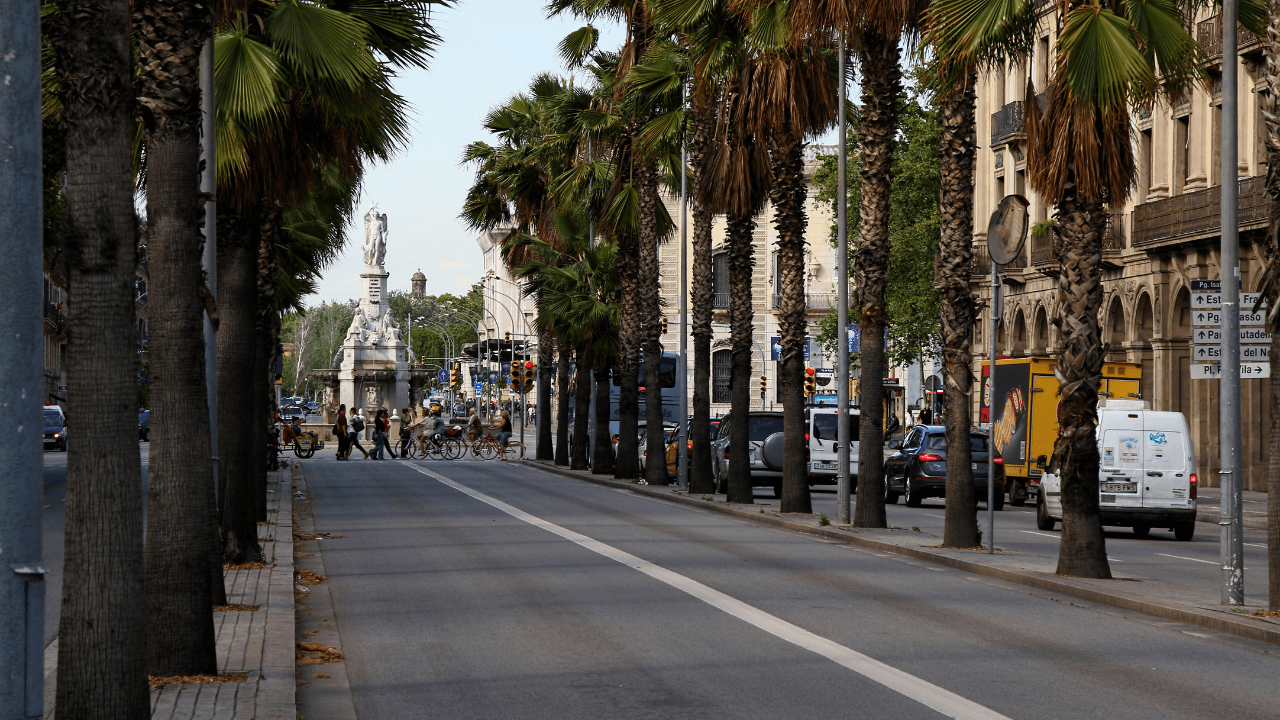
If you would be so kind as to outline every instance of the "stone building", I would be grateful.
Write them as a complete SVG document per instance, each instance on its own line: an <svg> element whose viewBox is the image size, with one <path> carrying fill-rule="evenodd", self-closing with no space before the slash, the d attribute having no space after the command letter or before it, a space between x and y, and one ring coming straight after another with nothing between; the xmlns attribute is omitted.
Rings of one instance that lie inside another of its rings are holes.
<svg viewBox="0 0 1280 720"><path fill-rule="evenodd" d="M1112 207L1103 249L1104 299L1101 308L1103 342L1111 345L1108 359L1142 363L1143 395L1157 410L1181 411L1190 421L1200 476L1216 486L1219 461L1218 380L1190 379L1192 349L1191 282L1219 278L1221 94L1222 72L1221 17L1203 11L1191 32L1209 58L1210 87L1197 87L1172 103L1134 110L1132 118L1137 177L1133 191L1123 205ZM1051 6L1044 3L1032 60L1024 65L1011 64L980 78L978 86L973 288L986 299L990 266L985 244L986 225L997 202L1006 194L1022 194L1029 199L1032 226L1050 219L1052 212L1026 182L1026 141L1023 121L1028 77L1039 94L1046 88L1058 31ZM1242 291L1254 291L1263 271L1259 260L1266 224L1264 128L1256 100L1263 85L1263 52L1255 37L1240 29L1238 154L1240 269ZM1058 269L1052 232L1029 236L1022 256L1003 274L1007 284L1002 329L996 336L1000 356L1055 356L1059 337L1053 319ZM1244 488L1265 491L1267 467L1268 389L1265 379L1241 380ZM984 323L974 337L975 374L987 356ZM975 418L979 397L974 392Z"/></svg>

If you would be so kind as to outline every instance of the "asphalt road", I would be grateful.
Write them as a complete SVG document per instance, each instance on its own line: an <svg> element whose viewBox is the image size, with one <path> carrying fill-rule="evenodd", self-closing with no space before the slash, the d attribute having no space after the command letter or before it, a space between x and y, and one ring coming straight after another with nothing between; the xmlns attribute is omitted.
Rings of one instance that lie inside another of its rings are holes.
<svg viewBox="0 0 1280 720"><path fill-rule="evenodd" d="M928 564L785 532L701 510L499 462L337 462L319 455L304 464L317 530L346 537L322 541L322 553L356 707L361 718L778 718L782 717L933 718L943 713L964 718L1273 718L1280 693L1280 664L1272 647L1074 601Z"/></svg>
<svg viewBox="0 0 1280 720"><path fill-rule="evenodd" d="M63 578L67 453L47 451L43 453L43 563L46 569L44 642L47 646L57 635L60 615ZM142 492L145 499L149 465L149 442L141 442L139 446L141 458Z"/></svg>

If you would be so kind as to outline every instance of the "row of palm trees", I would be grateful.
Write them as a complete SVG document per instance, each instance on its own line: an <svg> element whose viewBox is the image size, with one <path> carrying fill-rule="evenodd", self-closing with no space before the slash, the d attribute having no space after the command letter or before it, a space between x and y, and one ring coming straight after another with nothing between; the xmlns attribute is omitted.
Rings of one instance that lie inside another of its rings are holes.
<svg viewBox="0 0 1280 720"><path fill-rule="evenodd" d="M800 165L802 143L836 123L838 53L848 51L861 71L859 228L851 241L856 317L862 328L862 373L883 377L891 174L906 53L925 65L941 118L941 227L934 274L942 298L940 339L947 411L948 499L944 544L964 548L979 544L970 454L973 331L980 303L971 290L976 85L978 74L1029 61L1041 26L1060 27L1046 88L1027 87L1028 168L1031 187L1056 208L1055 222L1062 238L1059 292L1061 431L1051 465L1063 478L1064 527L1058 572L1085 577L1109 577L1097 501L1096 406L1103 353L1097 317L1101 294L1101 245L1108 207L1122 205L1135 177L1128 117L1132 107L1164 102L1206 80L1204 55L1187 31L1197 7L1164 0L1069 0L1047 5L1030 0L551 0L549 13L579 16L588 23L560 44L570 67L586 69L590 88L545 75L488 119L499 143L471 145L464 159L478 165L463 216L477 230L512 226L506 260L539 303L541 397L550 397L551 348L560 348L561 439L567 434L567 367L572 356L604 378L603 365L614 365L620 390L617 466L606 462L607 433L597 433L596 471L636 478L636 392L640 351L653 378L661 349L656 337L657 247L669 235L669 220L658 198L659 185L676 193L680 145L685 143L692 209L694 381L689 483L693 493L711 490L708 436L711 317L711 219L726 216L732 353L731 414L742 417L750 407L753 230L766 201L772 204L781 277L781 388L785 397L783 512L809 512L801 387L805 329L803 251L805 186ZM854 526L884 527L882 429L877 414L865 412L858 427L860 475ZM584 352L593 322L589 315L568 316L563 309L588 299L617 317L617 357ZM580 241L583 226L597 229L599 247L609 247L617 282L581 282L582 295L564 294L593 244ZM752 502L747 453L730 453L727 488L729 502ZM551 456L549 408L543 407L538 457L580 466L586 455L585 442ZM626 43L615 52L598 49L595 22L619 21L626 27ZM1265 26L1266 6L1258 0L1240 2L1240 22L1257 34ZM881 383L862 384L861 406L881 407ZM730 447L747 446L747 423L731 423ZM648 462L646 480L667 483L665 463ZM646 383L646 407L659 406L657 382Z"/></svg>
<svg viewBox="0 0 1280 720"><path fill-rule="evenodd" d="M78 433L68 455L65 571L60 632L57 712L68 717L149 717L148 676L217 674L212 608L225 602L222 565L263 560L256 525L265 522L272 360L276 353L280 311L299 307L323 268L339 253L364 170L372 162L388 159L407 142L409 104L391 87L397 69L426 66L438 37L427 20L432 0L377 0L355 3L320 0L238 0L205 4L171 0L59 1L45 5L45 121L66 165L44 168L59 190L56 202L65 209L48 260L68 285L68 405ZM134 291L141 224L145 226L152 424L145 547L139 454L134 427L137 365ZM216 92L217 288L209 287L200 262L206 235L201 187L201 51L211 39ZM218 447L213 449L205 377L203 325L206 315L218 330ZM135 216L134 191L146 193L146 220ZM212 458L216 450L222 471L214 478Z"/></svg>

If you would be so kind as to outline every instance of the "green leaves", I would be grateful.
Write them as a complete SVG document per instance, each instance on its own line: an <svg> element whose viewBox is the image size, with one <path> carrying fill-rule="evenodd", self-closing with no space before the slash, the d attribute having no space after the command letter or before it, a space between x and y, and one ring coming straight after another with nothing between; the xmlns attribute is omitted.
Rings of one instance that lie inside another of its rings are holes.
<svg viewBox="0 0 1280 720"><path fill-rule="evenodd" d="M1160 83L1165 96L1171 96L1188 88L1193 82L1204 79L1203 68L1204 55L1199 46L1185 29L1183 15L1173 0L1125 0L1125 8L1129 23L1139 40L1139 49L1142 53L1147 67L1155 69L1160 75ZM1155 89L1139 87L1138 100L1143 100L1142 91Z"/></svg>
<svg viewBox="0 0 1280 720"><path fill-rule="evenodd" d="M597 46L599 32L597 28L587 25L567 35L559 44L558 51L561 57L570 68L580 67L584 65Z"/></svg>
<svg viewBox="0 0 1280 720"><path fill-rule="evenodd" d="M1126 111L1130 94L1135 91L1144 92L1155 85L1154 73L1135 43L1129 22L1111 11L1096 5L1082 5L1075 8L1067 17L1058 50L1061 60L1060 77L1077 101L1094 105L1104 114Z"/></svg>
<svg viewBox="0 0 1280 720"><path fill-rule="evenodd" d="M281 0L267 18L267 28L281 56L305 74L328 81L339 82L351 88L359 86L378 67L365 40L369 29L367 25L353 16L339 11L294 0Z"/></svg>
<svg viewBox="0 0 1280 720"><path fill-rule="evenodd" d="M947 65L958 69L966 66L987 67L1010 56L1021 56L1030 52L1035 31L1036 15L1034 3L1029 0L935 0L928 9L926 39L933 47L935 57L948 59Z"/></svg>
<svg viewBox="0 0 1280 720"><path fill-rule="evenodd" d="M241 122L256 123L274 119L280 114L282 106L280 85L282 77L279 59L274 49L257 38L251 37L245 24L238 23L230 28L218 32L215 39L215 90L218 100L218 114L223 117L235 117Z"/></svg>

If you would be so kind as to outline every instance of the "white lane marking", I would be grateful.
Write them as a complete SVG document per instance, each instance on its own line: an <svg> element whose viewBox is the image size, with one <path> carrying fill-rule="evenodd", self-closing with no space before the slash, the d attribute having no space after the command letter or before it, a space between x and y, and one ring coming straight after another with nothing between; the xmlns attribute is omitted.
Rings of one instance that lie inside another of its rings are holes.
<svg viewBox="0 0 1280 720"><path fill-rule="evenodd" d="M1171 555L1166 554L1162 553L1154 553L1154 554L1171 558L1180 559L1210 564L1218 565L1220 563L1217 561L1209 561L1198 559L1181 556Z"/></svg>
<svg viewBox="0 0 1280 720"><path fill-rule="evenodd" d="M1113 562L1118 562L1122 563L1125 561L1109 556L1107 556L1108 561Z"/></svg>
<svg viewBox="0 0 1280 720"><path fill-rule="evenodd" d="M1005 716L956 694L801 628L691 579L598 541L536 517L485 494L415 465L408 465L415 470L524 522L552 533L619 563L628 566L784 640L815 653L947 716L961 720L1010 720Z"/></svg>
<svg viewBox="0 0 1280 720"><path fill-rule="evenodd" d="M929 513L925 513L925 515L933 517L945 519L945 515L938 515Z"/></svg>
<svg viewBox="0 0 1280 720"><path fill-rule="evenodd" d="M1268 546L1264 544L1246 543L1243 545L1255 547L1262 548L1266 549Z"/></svg>
<svg viewBox="0 0 1280 720"><path fill-rule="evenodd" d="M1022 532L1030 534L1036 535L1058 539L1058 535L1053 535L1040 532L1026 530L1022 530Z"/></svg>

